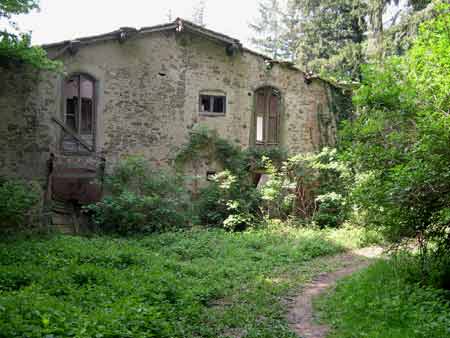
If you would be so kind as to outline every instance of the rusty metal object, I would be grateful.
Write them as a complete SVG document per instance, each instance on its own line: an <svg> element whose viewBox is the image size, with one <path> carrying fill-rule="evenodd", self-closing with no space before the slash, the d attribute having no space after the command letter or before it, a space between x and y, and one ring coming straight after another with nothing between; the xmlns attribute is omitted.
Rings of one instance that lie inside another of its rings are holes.
<svg viewBox="0 0 450 338"><path fill-rule="evenodd" d="M75 201L81 204L87 204L96 202L100 200L102 196L102 191L101 182L99 182L97 172L90 169L82 168L59 168L52 174L52 197L54 200L69 201Z"/></svg>

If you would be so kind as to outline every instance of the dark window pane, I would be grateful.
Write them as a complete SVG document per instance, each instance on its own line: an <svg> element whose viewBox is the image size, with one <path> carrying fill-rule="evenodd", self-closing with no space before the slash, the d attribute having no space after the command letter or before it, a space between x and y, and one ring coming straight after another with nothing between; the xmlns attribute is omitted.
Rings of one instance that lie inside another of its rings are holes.
<svg viewBox="0 0 450 338"><path fill-rule="evenodd" d="M200 112L211 112L211 96L207 95L201 95L200 98Z"/></svg>
<svg viewBox="0 0 450 338"><path fill-rule="evenodd" d="M78 104L79 82L79 77L75 76L66 82L64 88L64 95L66 99L66 113L65 120L67 126L77 131L77 124Z"/></svg>
<svg viewBox="0 0 450 338"><path fill-rule="evenodd" d="M66 103L66 125L74 130L78 129L77 128L76 123L76 116L78 108L78 98L76 97L74 98L67 98Z"/></svg>
<svg viewBox="0 0 450 338"><path fill-rule="evenodd" d="M91 134L93 130L93 108L92 99L84 98L82 98L81 115L81 121L80 132L83 133Z"/></svg>
<svg viewBox="0 0 450 338"><path fill-rule="evenodd" d="M214 96L216 97L213 97L213 112L218 113L224 113L225 111L225 97L218 96Z"/></svg>

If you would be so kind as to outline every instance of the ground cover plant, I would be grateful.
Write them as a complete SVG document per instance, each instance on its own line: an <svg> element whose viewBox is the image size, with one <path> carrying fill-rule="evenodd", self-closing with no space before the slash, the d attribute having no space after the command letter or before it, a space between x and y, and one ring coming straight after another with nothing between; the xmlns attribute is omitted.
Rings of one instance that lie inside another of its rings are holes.
<svg viewBox="0 0 450 338"><path fill-rule="evenodd" d="M336 291L324 297L317 302L317 307L325 321L335 328L328 337L341 338L356 338L360 337L383 338L442 338L450 336L450 292L428 287L424 288L418 283L421 279L420 264L415 256L394 256L390 261L379 261L368 268L338 283Z"/></svg>
<svg viewBox="0 0 450 338"><path fill-rule="evenodd" d="M8 179L0 177L0 232L7 232L12 230L16 230L26 224L32 225L35 222L39 215L40 201L40 190L39 185L35 182L28 182L16 179Z"/></svg>
<svg viewBox="0 0 450 338"><path fill-rule="evenodd" d="M218 229L171 232L138 238L95 237L91 238L59 236L45 238L3 239L0 243L0 337L225 337L235 336L236 332L245 332L246 337L294 337L283 318L283 308L279 298L291 288L302 284L314 274L332 268L315 258L336 253L346 248L361 244L362 232L347 230L316 230L288 227L276 224L264 229L235 233Z"/></svg>

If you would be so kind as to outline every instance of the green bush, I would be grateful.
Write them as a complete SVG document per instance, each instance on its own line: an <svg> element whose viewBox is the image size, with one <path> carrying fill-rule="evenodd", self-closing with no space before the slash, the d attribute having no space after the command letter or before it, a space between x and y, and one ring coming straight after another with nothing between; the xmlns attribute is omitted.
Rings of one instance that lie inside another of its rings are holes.
<svg viewBox="0 0 450 338"><path fill-rule="evenodd" d="M38 212L38 206L40 199L40 190L38 185L34 182L27 182L19 180L0 180L0 230L10 230L29 225L28 223L33 223Z"/></svg>
<svg viewBox="0 0 450 338"><path fill-rule="evenodd" d="M321 227L336 227L341 225L346 220L345 205L345 200L342 195L338 194L334 192L329 193L320 195L315 199L318 203L318 208L315 212L312 217L313 222Z"/></svg>
<svg viewBox="0 0 450 338"><path fill-rule="evenodd" d="M268 182L261 188L263 204L262 208L266 216L272 217L289 218L298 218L306 222L312 221L322 227L336 227L342 224L349 216L348 200L348 191L351 181L348 168L345 163L339 160L335 149L324 148L321 152L314 154L301 154L290 157L278 167L273 165L271 160L266 158L264 162L269 178Z"/></svg>
<svg viewBox="0 0 450 338"><path fill-rule="evenodd" d="M106 180L106 185L111 192L101 201L84 208L91 213L93 220L102 231L115 232L123 235L135 233L148 233L167 230L173 228L183 228L189 225L191 216L188 193L184 189L181 177L150 169L145 159L138 157L131 157L119 163L112 174Z"/></svg>
<svg viewBox="0 0 450 338"><path fill-rule="evenodd" d="M416 238L421 248L420 252L425 256L431 251L438 250L440 255L448 255L450 251L450 146L450 117L449 113L450 99L450 41L448 30L450 23L450 6L442 1L436 1L436 17L422 24L418 37L409 51L404 56L387 58L382 64L370 65L364 70L362 86L355 92L354 101L357 111L357 118L346 123L343 135L345 155L352 167L355 178L355 185L351 192L351 199L363 217L366 226L379 229L392 241L401 242L406 238ZM423 274L427 273L425 264L422 264Z"/></svg>
<svg viewBox="0 0 450 338"><path fill-rule="evenodd" d="M242 230L255 225L261 220L261 215L259 211L259 205L261 201L260 196L256 188L251 185L248 179L234 175L229 171L223 171L216 176L213 182L201 190L198 199L195 203L199 218L201 224L208 226L221 227L231 230Z"/></svg>

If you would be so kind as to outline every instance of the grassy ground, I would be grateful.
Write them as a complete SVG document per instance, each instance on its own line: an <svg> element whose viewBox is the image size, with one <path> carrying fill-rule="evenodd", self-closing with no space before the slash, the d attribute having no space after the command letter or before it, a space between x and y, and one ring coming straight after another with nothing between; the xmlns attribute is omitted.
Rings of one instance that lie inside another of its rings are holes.
<svg viewBox="0 0 450 338"><path fill-rule="evenodd" d="M291 288L305 282L318 272L333 268L315 257L333 254L361 244L362 233L348 230L324 231L280 227L242 233L228 233L218 230L201 230L155 235L139 239L93 238L58 236L49 238L4 240L0 242L0 337L208 337L287 337L293 337L283 316L284 310L280 299Z"/></svg>
<svg viewBox="0 0 450 338"><path fill-rule="evenodd" d="M403 257L397 257L387 261L383 260L374 264L367 269L339 282L335 290L317 301L316 307L320 312L323 320L333 326L335 330L328 336L335 338L360 338L364 337L377 338L445 338L450 337L450 292L422 287L415 281L414 272L417 261Z"/></svg>

